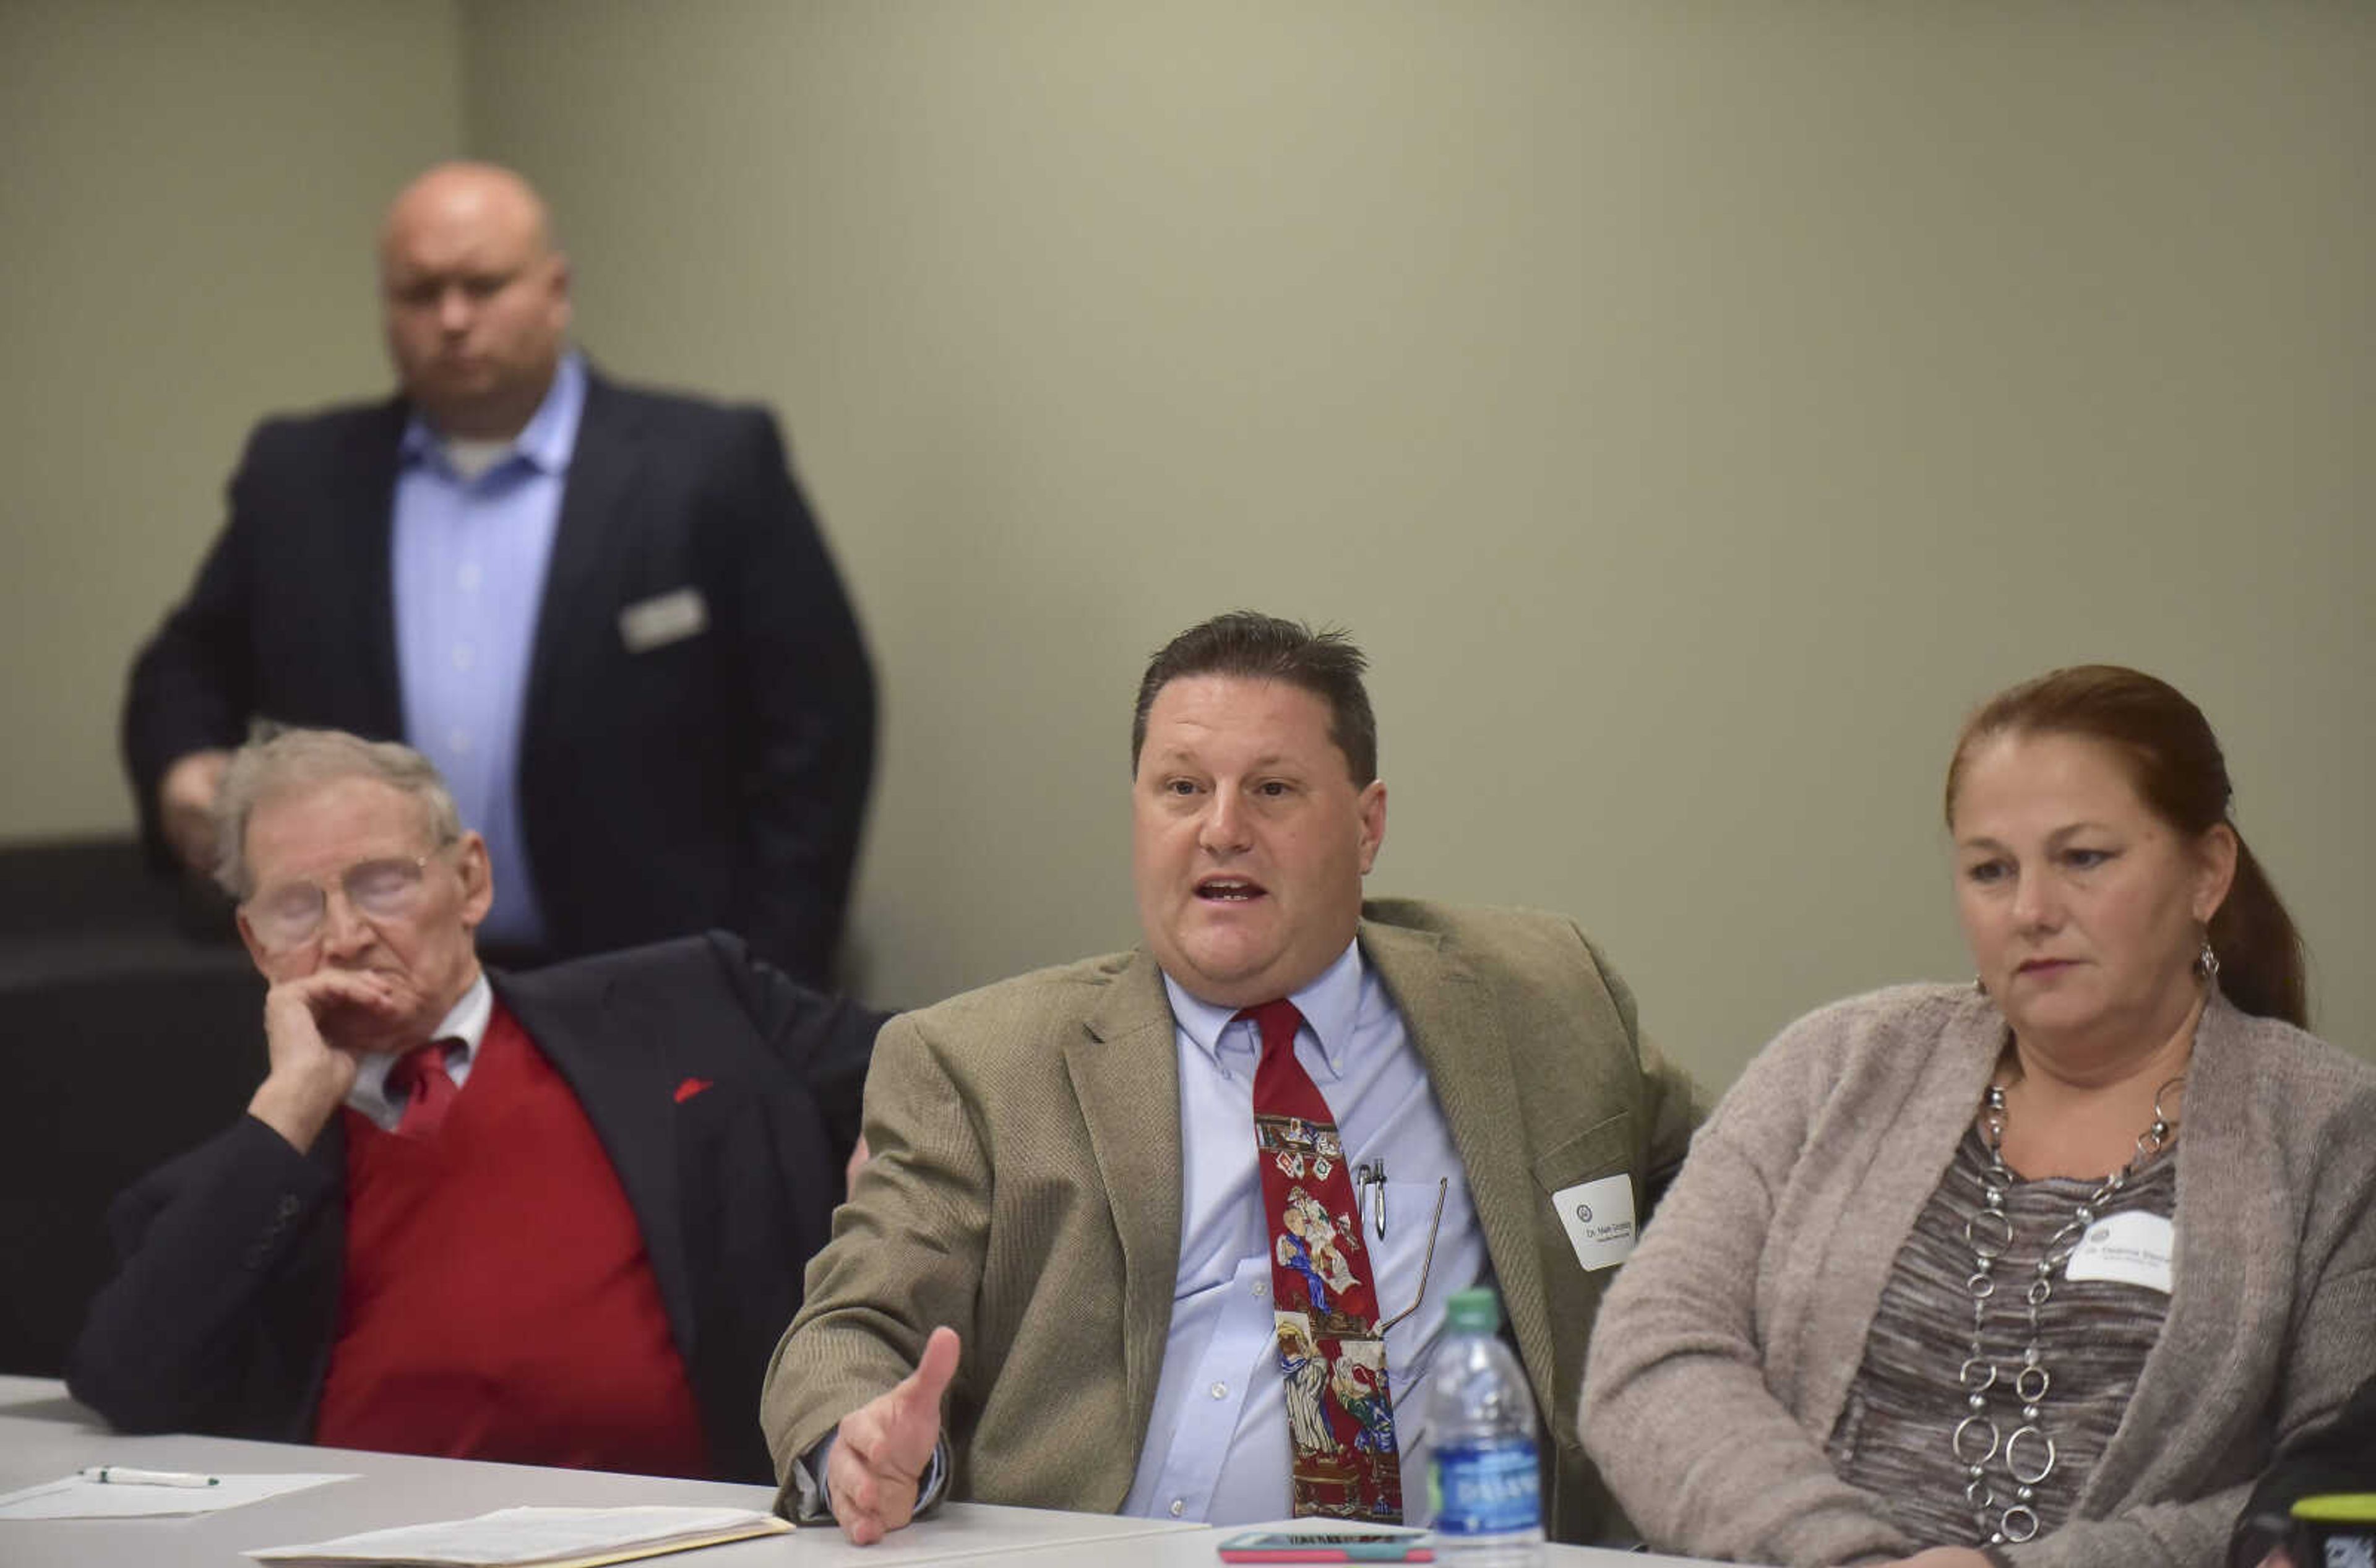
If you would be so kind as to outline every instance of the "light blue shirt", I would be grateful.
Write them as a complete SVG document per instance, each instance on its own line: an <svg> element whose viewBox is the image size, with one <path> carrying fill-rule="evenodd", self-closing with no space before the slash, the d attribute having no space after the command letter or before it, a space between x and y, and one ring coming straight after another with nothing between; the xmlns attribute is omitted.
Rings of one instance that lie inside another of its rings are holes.
<svg viewBox="0 0 2376 1568"><path fill-rule="evenodd" d="M1189 995L1166 975L1179 1063L1182 1158L1182 1236L1169 1340L1142 1455L1123 1513L1230 1524L1282 1519L1290 1515L1292 1458L1283 1382L1275 1348L1269 1232L1262 1209L1253 1118L1253 1086L1261 1048L1257 1026ZM1386 990L1354 945L1293 1000L1306 1021L1296 1039L1297 1057L1328 1102L1351 1164L1385 1161L1386 1235L1376 1235L1374 1194L1363 1188L1362 1243L1370 1254L1382 1311L1389 1319L1419 1300L1418 1310L1385 1336L1407 1521L1426 1523L1429 1445L1424 1388L1450 1292L1491 1278L1490 1262L1458 1157L1422 1063ZM1419 1286L1440 1178L1449 1182L1424 1299Z"/></svg>
<svg viewBox="0 0 2376 1568"><path fill-rule="evenodd" d="M393 517L391 567L398 673L407 737L437 766L453 793L464 825L485 836L496 898L480 934L499 943L541 944L545 928L528 862L517 790L520 730L541 600L586 394L586 368L575 352L564 356L548 394L508 453L473 480L457 470L438 433L416 413L402 435Z"/></svg>
<svg viewBox="0 0 2376 1568"><path fill-rule="evenodd" d="M457 1091L467 1080L492 1016L493 996L490 983L482 968L472 983L429 1037L431 1041L446 1040L457 1042L459 1048L447 1053L444 1066ZM400 1121L406 1105L389 1095L386 1077L401 1053L370 1052L361 1056L356 1078L344 1103L370 1119L384 1131L393 1132Z"/></svg>

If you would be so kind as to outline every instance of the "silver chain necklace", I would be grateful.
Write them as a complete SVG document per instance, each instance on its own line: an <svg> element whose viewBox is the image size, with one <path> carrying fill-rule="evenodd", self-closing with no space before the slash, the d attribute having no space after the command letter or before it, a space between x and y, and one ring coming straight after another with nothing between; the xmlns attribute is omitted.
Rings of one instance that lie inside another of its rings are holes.
<svg viewBox="0 0 2376 1568"><path fill-rule="evenodd" d="M2109 1174L2047 1241L2026 1291L2027 1340L2018 1368L2006 1378L2018 1403L2022 1423L2006 1438L1988 1410L1988 1393L2001 1382L2001 1371L1986 1355L1981 1333L1995 1289L1994 1265L2012 1245L2013 1225L2003 1205L2015 1179L2002 1158L2006 1104L2003 1087L1992 1083L1986 1092L1983 1134L1990 1163L1983 1173L1983 1206L1966 1218L1965 1233L1975 1265L1965 1284L1973 1304L1972 1338L1958 1376L1969 1411L1952 1431L1951 1452L1968 1477L1966 1492L1979 1536L1989 1545L2018 1544L2037 1537L2041 1523L2034 1508L2035 1490L2056 1467L2058 1454L2053 1439L2039 1424L2051 1380L2040 1355L2040 1323L2043 1308L2053 1293L2054 1277L2097 1217L2099 1206L2121 1191L2136 1171L2167 1146L2174 1127L2163 1108L2162 1098L2185 1081L2182 1074L2164 1083L2156 1092L2153 1121L2136 1139L2132 1161ZM2013 1501L2002 1508L1987 1467L2000 1459L2003 1475L2014 1485Z"/></svg>

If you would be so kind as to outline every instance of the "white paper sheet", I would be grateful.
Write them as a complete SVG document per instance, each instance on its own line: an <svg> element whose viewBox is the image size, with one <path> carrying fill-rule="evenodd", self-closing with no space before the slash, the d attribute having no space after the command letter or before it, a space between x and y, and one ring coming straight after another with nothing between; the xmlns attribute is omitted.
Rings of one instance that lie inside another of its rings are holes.
<svg viewBox="0 0 2376 1568"><path fill-rule="evenodd" d="M101 1483L72 1477L0 1496L0 1521L12 1520L158 1516L208 1514L336 1481L357 1479L351 1474L288 1473L275 1474L220 1475L219 1486L199 1488Z"/></svg>
<svg viewBox="0 0 2376 1568"><path fill-rule="evenodd" d="M670 1543L702 1544L733 1532L766 1533L789 1530L791 1526L770 1515L744 1509L646 1505L602 1508L516 1506L470 1518L375 1530L311 1544L251 1550L244 1554L266 1562L447 1564L472 1565L575 1562L642 1549L654 1552L671 1549Z"/></svg>

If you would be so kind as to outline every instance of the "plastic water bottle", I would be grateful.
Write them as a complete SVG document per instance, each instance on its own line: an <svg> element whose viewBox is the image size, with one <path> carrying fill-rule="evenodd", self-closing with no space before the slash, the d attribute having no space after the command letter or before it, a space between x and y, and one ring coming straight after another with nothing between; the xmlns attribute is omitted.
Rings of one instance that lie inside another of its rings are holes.
<svg viewBox="0 0 2376 1568"><path fill-rule="evenodd" d="M1496 1336L1501 1318L1498 1297L1489 1289L1455 1292L1447 1302L1445 1337L1436 1351L1428 1407L1432 1436L1432 1489L1436 1561L1473 1568L1537 1564L1541 1561L1542 1526L1537 1420L1527 1383L1515 1358Z"/></svg>

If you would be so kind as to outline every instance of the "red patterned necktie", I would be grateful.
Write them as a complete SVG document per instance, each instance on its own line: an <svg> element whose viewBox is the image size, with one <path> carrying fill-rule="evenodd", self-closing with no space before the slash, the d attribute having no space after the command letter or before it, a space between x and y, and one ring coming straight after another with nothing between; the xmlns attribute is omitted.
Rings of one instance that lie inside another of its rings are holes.
<svg viewBox="0 0 2376 1568"><path fill-rule="evenodd" d="M405 1107L395 1132L403 1137L426 1138L434 1135L459 1092L447 1069L448 1057L462 1045L459 1040L443 1039L407 1051L392 1064L386 1078L390 1090L405 1098Z"/></svg>
<svg viewBox="0 0 2376 1568"><path fill-rule="evenodd" d="M1263 1203L1270 1237L1276 1349L1284 1377L1293 1456L1293 1514L1397 1523L1402 1519L1399 1460L1375 1287L1346 1156L1327 1102L1294 1055L1294 1039L1302 1016L1283 998L1237 1014L1256 1022L1264 1042L1253 1098Z"/></svg>

